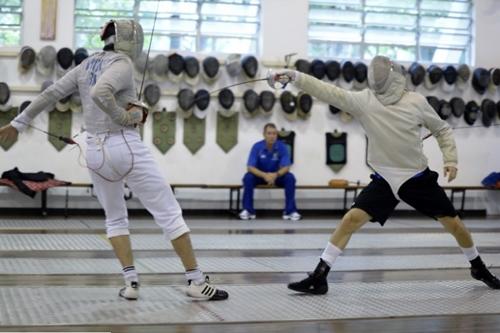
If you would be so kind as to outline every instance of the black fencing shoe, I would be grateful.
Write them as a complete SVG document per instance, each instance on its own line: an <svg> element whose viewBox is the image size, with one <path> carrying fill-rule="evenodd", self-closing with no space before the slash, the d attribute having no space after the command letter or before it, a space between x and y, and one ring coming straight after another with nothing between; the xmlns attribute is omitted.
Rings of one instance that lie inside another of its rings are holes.
<svg viewBox="0 0 500 333"><path fill-rule="evenodd" d="M288 288L295 291L313 294L320 295L328 293L328 287L327 276L330 270L330 268L321 258L320 261L313 273L308 273L308 277L301 281L288 284Z"/></svg>
<svg viewBox="0 0 500 333"><path fill-rule="evenodd" d="M494 275L490 272L486 266L482 265L483 266L475 267L471 267L471 275L474 279L479 280L483 282L489 287L493 289L500 289L500 280Z"/></svg>
<svg viewBox="0 0 500 333"><path fill-rule="evenodd" d="M127 300L137 300L139 296L139 283L135 281L126 281L126 286L119 290L119 296L124 298Z"/></svg>
<svg viewBox="0 0 500 333"><path fill-rule="evenodd" d="M211 285L208 276L206 276L205 281L201 285L197 285L191 280L188 281L189 285L186 292L188 296L195 298L213 301L220 300L225 300L228 298L228 294L225 290L218 289Z"/></svg>

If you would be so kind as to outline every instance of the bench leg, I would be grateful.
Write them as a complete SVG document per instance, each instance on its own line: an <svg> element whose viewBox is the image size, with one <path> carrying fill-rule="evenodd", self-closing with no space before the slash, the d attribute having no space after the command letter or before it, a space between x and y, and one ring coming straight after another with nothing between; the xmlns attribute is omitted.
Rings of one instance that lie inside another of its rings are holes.
<svg viewBox="0 0 500 333"><path fill-rule="evenodd" d="M41 215L43 216L47 216L47 190L43 190L41 193Z"/></svg>
<svg viewBox="0 0 500 333"><path fill-rule="evenodd" d="M239 207L240 201L240 189L234 188L230 188L229 191L229 212L231 215L238 216ZM236 193L236 201L235 203L234 196L233 197L235 191Z"/></svg>
<svg viewBox="0 0 500 333"><path fill-rule="evenodd" d="M451 189L451 192L450 199L453 205L454 203L455 192L456 193L461 193L461 202L459 212L459 213L462 217L464 212L465 206L466 189Z"/></svg>
<svg viewBox="0 0 500 333"><path fill-rule="evenodd" d="M346 211L347 203L347 194L348 190L346 188L344 191L343 205L343 209L344 213Z"/></svg>
<svg viewBox="0 0 500 333"><path fill-rule="evenodd" d="M461 210L463 214L464 211L465 201L466 191L464 188L462 195L461 206Z"/></svg>
<svg viewBox="0 0 500 333"><path fill-rule="evenodd" d="M231 187L229 190L229 211L231 215L233 212L233 190Z"/></svg>
<svg viewBox="0 0 500 333"><path fill-rule="evenodd" d="M69 191L68 187L66 187L65 200L65 206L64 217L67 218L68 218L68 212L69 196Z"/></svg>
<svg viewBox="0 0 500 333"><path fill-rule="evenodd" d="M237 215L240 210L241 194L241 189L237 188L239 189L236 189L237 193L236 210L236 213Z"/></svg>
<svg viewBox="0 0 500 333"><path fill-rule="evenodd" d="M347 203L348 199L348 192L353 192L353 196L352 199L353 203L356 199L357 197L357 189L349 189L345 188L344 191L344 197L343 208L344 212L346 212L348 211L348 207Z"/></svg>

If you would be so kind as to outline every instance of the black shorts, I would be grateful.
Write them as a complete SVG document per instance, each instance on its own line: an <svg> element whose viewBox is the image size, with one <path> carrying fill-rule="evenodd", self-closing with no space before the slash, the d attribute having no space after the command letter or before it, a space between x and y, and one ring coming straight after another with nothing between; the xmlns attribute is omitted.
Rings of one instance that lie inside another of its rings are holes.
<svg viewBox="0 0 500 333"><path fill-rule="evenodd" d="M417 176L406 181L400 188L398 192L400 199L407 203L418 211L425 215L435 219L448 216L453 217L458 216L452 203L444 191L437 182L438 177L438 173L427 169ZM373 173L370 177L373 180L363 190L356 199L352 207L361 209L368 213L372 217L371 222L379 222L382 226L390 216L400 201L395 197L388 183L383 178Z"/></svg>

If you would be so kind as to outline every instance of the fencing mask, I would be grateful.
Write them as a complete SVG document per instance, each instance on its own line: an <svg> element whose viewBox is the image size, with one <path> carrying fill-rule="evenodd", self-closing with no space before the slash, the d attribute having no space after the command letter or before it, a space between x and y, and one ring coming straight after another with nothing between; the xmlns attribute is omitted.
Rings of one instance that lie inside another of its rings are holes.
<svg viewBox="0 0 500 333"><path fill-rule="evenodd" d="M114 50L117 52L123 53L127 55L132 59L134 59L142 53L144 38L142 26L137 22L133 20L110 20L103 26L100 37L105 43L105 45L114 44Z"/></svg>
<svg viewBox="0 0 500 333"><path fill-rule="evenodd" d="M36 53L34 49L32 47L28 46L23 46L20 51L19 56L19 67L23 73L24 72L25 72L31 69L31 68L35 62L36 58Z"/></svg>
<svg viewBox="0 0 500 333"><path fill-rule="evenodd" d="M375 56L371 62L368 69L368 81L370 89L374 92L376 97L382 104L386 105L395 103L400 100L404 92L406 85L405 71L402 66L392 61L388 58L384 56Z"/></svg>

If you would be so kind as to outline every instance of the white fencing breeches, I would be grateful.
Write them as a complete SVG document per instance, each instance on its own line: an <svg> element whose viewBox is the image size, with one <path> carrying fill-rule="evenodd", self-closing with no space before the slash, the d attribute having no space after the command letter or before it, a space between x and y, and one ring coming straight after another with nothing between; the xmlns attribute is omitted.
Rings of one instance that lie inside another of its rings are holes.
<svg viewBox="0 0 500 333"><path fill-rule="evenodd" d="M182 216L182 211L170 187L162 176L158 166L151 153L141 140L139 133L133 130L125 130L116 132L96 135L89 135L87 139L87 164L97 197L105 212L107 236L109 238L129 234L127 209L124 197L124 182L126 182L133 194L138 197L143 206L152 214L156 222L162 229L167 239L173 240L190 231ZM125 178L119 181L129 170L131 170Z"/></svg>

